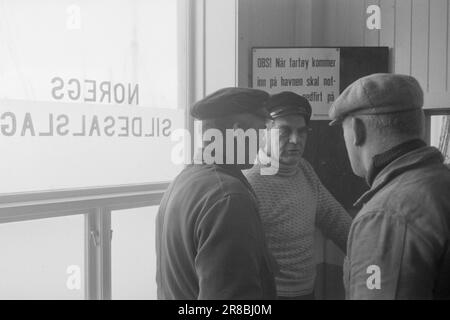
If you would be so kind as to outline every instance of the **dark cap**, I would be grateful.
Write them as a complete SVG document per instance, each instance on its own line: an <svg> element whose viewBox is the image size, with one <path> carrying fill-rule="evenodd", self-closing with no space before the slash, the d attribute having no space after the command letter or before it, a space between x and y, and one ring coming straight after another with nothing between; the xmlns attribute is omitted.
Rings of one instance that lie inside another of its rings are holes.
<svg viewBox="0 0 450 320"><path fill-rule="evenodd" d="M329 125L333 125L340 122L346 117L350 115L370 115L394 113L408 111L422 108L424 101L423 92L417 80L413 77L407 75L379 73L363 77L357 80L347 87L332 105L329 111L329 116L332 120Z"/></svg>
<svg viewBox="0 0 450 320"><path fill-rule="evenodd" d="M311 116L311 106L308 100L304 97L293 92L285 91L280 93L272 95L267 103L267 108L272 119L279 117L296 114L304 116L306 121L309 121Z"/></svg>
<svg viewBox="0 0 450 320"><path fill-rule="evenodd" d="M265 109L265 105L270 95L264 91L255 89L230 87L221 89L207 96L193 105L190 110L191 115L195 118L200 120L217 118L229 115L245 113L251 113L262 116L268 117L267 110Z"/></svg>

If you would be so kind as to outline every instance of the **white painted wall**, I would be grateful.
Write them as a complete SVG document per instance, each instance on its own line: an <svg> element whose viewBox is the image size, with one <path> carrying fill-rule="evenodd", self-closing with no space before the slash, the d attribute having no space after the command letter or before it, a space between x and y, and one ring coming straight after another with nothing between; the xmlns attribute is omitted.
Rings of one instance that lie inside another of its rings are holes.
<svg viewBox="0 0 450 320"><path fill-rule="evenodd" d="M225 87L231 87L236 86L237 82L236 77L236 54L237 30L236 26L237 0L206 0L205 3L205 85L206 94L212 93L218 89Z"/></svg>
<svg viewBox="0 0 450 320"><path fill-rule="evenodd" d="M425 108L450 107L450 95L449 91L450 69L449 59L450 51L449 43L450 7L448 0L276 0L239 0L239 41L238 45L239 59L239 86L248 86L251 77L250 48L255 46L389 46L391 55L390 72L409 74L417 77L425 92ZM366 28L366 20L368 16L365 9L372 4L380 5L381 11L381 30L370 30Z"/></svg>

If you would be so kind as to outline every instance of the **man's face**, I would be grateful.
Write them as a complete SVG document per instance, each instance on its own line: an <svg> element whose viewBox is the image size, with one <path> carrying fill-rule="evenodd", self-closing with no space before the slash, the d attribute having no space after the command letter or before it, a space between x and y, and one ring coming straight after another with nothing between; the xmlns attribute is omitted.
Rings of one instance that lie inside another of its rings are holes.
<svg viewBox="0 0 450 320"><path fill-rule="evenodd" d="M272 128L279 130L279 151L280 157L279 159L281 163L292 165L299 162L303 154L307 139L308 127L306 126L306 122L303 116L299 115L289 115L274 119Z"/></svg>

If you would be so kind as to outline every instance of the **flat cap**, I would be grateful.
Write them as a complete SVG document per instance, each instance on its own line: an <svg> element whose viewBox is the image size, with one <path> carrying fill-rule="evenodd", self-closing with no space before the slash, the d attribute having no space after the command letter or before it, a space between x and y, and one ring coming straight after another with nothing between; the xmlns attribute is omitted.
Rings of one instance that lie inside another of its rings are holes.
<svg viewBox="0 0 450 320"><path fill-rule="evenodd" d="M221 89L207 96L193 105L190 110L191 115L195 118L200 120L217 118L228 115L246 113L251 113L263 116L267 116L266 103L269 97L268 93L264 91L256 89L230 87Z"/></svg>
<svg viewBox="0 0 450 320"><path fill-rule="evenodd" d="M272 119L279 117L289 115L298 114L304 116L306 121L310 120L312 110L309 101L304 97L293 92L285 91L280 93L272 95L267 103L267 108Z"/></svg>
<svg viewBox="0 0 450 320"><path fill-rule="evenodd" d="M407 75L395 74L379 73L363 77L357 80L347 87L335 101L332 105L329 111L329 116L332 120L329 125L333 125L340 122L346 117L350 115L368 115L385 114L408 111L416 109L421 109L424 103L423 92L417 80L413 77Z"/></svg>

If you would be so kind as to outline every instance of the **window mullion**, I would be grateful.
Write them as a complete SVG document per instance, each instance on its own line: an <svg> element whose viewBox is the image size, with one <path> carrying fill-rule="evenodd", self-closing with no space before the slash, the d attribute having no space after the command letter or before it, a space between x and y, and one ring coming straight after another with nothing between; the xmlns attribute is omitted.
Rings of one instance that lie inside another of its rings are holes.
<svg viewBox="0 0 450 320"><path fill-rule="evenodd" d="M97 208L92 210L85 217L86 221L85 226L85 267L86 281L85 285L86 295L86 299L91 300L111 300L111 238L112 234L111 227L111 210L104 208Z"/></svg>

